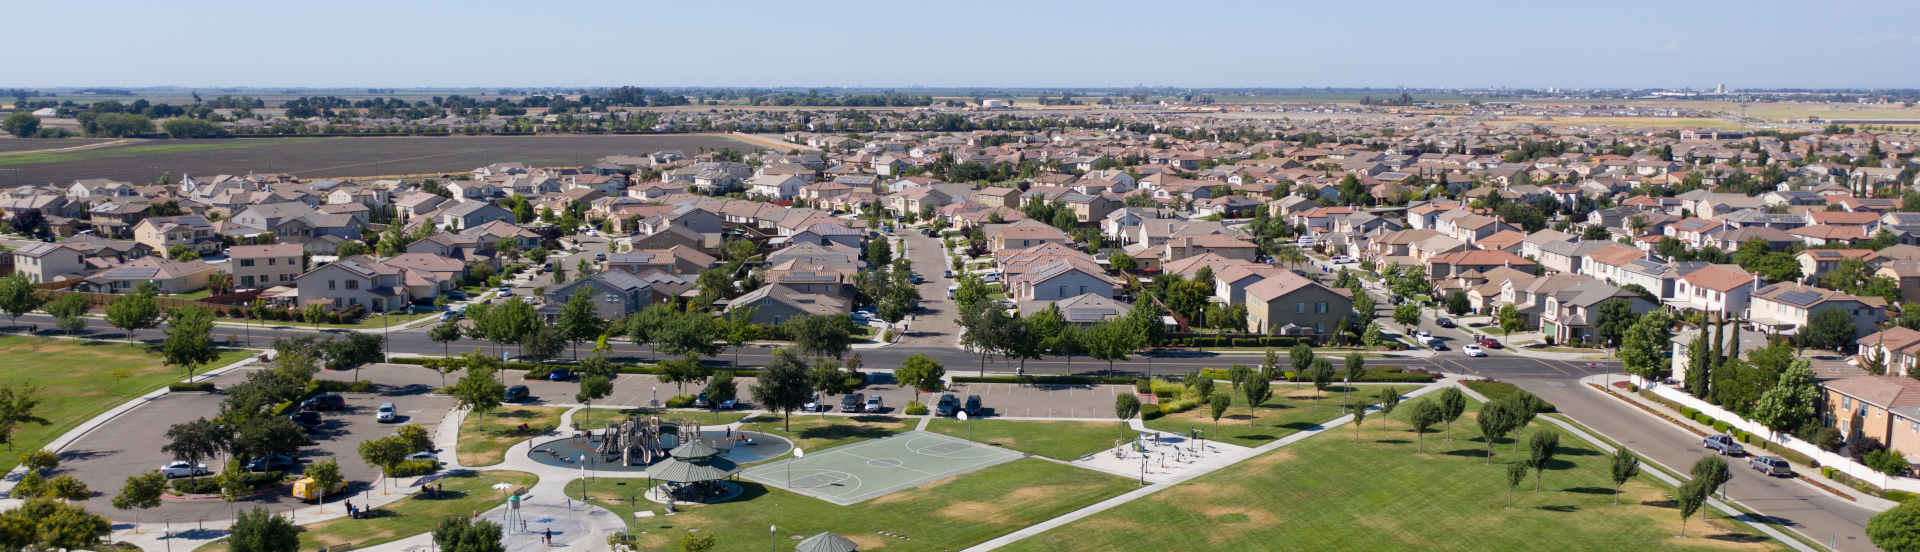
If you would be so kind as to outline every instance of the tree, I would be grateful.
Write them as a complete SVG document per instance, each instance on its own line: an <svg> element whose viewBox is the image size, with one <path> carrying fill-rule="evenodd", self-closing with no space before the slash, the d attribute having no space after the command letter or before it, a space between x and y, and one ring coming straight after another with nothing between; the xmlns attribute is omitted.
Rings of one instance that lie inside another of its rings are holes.
<svg viewBox="0 0 1920 552"><path fill-rule="evenodd" d="M1139 413L1141 405L1137 396L1130 393L1116 394L1114 410L1115 417L1120 421L1121 436L1125 438L1126 434L1127 421Z"/></svg>
<svg viewBox="0 0 1920 552"><path fill-rule="evenodd" d="M1607 347L1618 346L1623 343L1623 338L1630 328L1639 318L1632 312L1631 305L1626 299L1615 298L1602 301L1598 309L1597 320L1594 325L1597 336L1602 340L1602 345Z"/></svg>
<svg viewBox="0 0 1920 552"><path fill-rule="evenodd" d="M36 413L40 406L37 389L30 384L24 384L18 388L10 387L0 388L0 440L6 441L9 451L13 450L14 434L22 425L30 423L42 426L50 425L50 422Z"/></svg>
<svg viewBox="0 0 1920 552"><path fill-rule="evenodd" d="M1649 380L1657 376L1666 360L1664 356L1671 347L1671 322L1664 310L1655 310L1633 322L1621 339L1620 349L1616 354L1623 362L1628 372Z"/></svg>
<svg viewBox="0 0 1920 552"><path fill-rule="evenodd" d="M1494 443L1501 437L1512 431L1516 425L1513 413L1501 402L1495 402L1484 405L1477 415L1476 421L1487 444L1487 465L1491 465L1491 457Z"/></svg>
<svg viewBox="0 0 1920 552"><path fill-rule="evenodd" d="M1796 358L1774 384L1761 395L1753 410L1754 419L1775 433L1792 432L1815 419L1816 409L1819 399L1819 390L1815 376L1811 369L1809 359Z"/></svg>
<svg viewBox="0 0 1920 552"><path fill-rule="evenodd" d="M1408 420L1413 427L1419 441L1419 451L1424 454L1424 434L1430 426L1438 423L1443 419L1441 407L1435 405L1433 401L1422 399L1412 404Z"/></svg>
<svg viewBox="0 0 1920 552"><path fill-rule="evenodd" d="M361 458L370 465L377 466L381 468L390 475L393 468L405 460L407 456L414 452L407 440L398 436L389 436L365 441L358 444L357 451Z"/></svg>
<svg viewBox="0 0 1920 552"><path fill-rule="evenodd" d="M1638 475L1640 462L1631 452L1624 447L1617 447L1611 461L1610 477L1615 485L1615 504L1619 504L1619 497L1620 489L1625 483Z"/></svg>
<svg viewBox="0 0 1920 552"><path fill-rule="evenodd" d="M1509 303L1501 306L1497 316L1499 327L1504 333L1506 337L1510 338L1512 332L1525 329L1526 327L1526 320L1525 316L1521 314L1513 304Z"/></svg>
<svg viewBox="0 0 1920 552"><path fill-rule="evenodd" d="M102 538L109 536L112 529L110 521L79 506L57 502L49 498L28 498L24 505L0 514L0 533L7 547L27 548L31 545L42 544L57 549L79 550L96 549ZM16 498L21 496L16 489Z"/></svg>
<svg viewBox="0 0 1920 552"><path fill-rule="evenodd" d="M1446 310L1452 315L1457 316L1465 314L1471 310L1471 305L1469 299L1463 290L1456 289L1451 292L1446 301Z"/></svg>
<svg viewBox="0 0 1920 552"><path fill-rule="evenodd" d="M1465 394L1455 387L1448 387L1439 392L1438 401L1438 406L1441 417L1447 428L1447 440L1451 442L1450 426L1462 416L1465 410L1466 404Z"/></svg>
<svg viewBox="0 0 1920 552"><path fill-rule="evenodd" d="M1347 354L1344 360L1344 369L1346 378L1350 381L1356 382L1359 381L1365 369L1365 364L1364 357L1361 353L1355 352Z"/></svg>
<svg viewBox="0 0 1920 552"><path fill-rule="evenodd" d="M233 552L296 552L299 547L299 529L283 516L270 512L264 508L255 507L249 512L241 512L229 529L227 540L229 550Z"/></svg>
<svg viewBox="0 0 1920 552"><path fill-rule="evenodd" d="M434 542L438 549L447 552L506 552L502 541L502 526L486 520L471 521L469 517L455 514L442 520L432 533Z"/></svg>
<svg viewBox="0 0 1920 552"><path fill-rule="evenodd" d="M916 390L914 401L918 401L918 395L922 393L937 393L943 391L945 372L942 363L917 353L907 359L893 371L893 375L900 385L912 387Z"/></svg>
<svg viewBox="0 0 1920 552"><path fill-rule="evenodd" d="M1559 442L1558 434L1548 431L1534 432L1529 441L1529 449L1530 453L1529 464L1533 466L1535 472L1536 482L1535 492L1539 492L1540 486L1541 473L1557 453Z"/></svg>
<svg viewBox="0 0 1920 552"><path fill-rule="evenodd" d="M483 364L474 362L477 358L492 361L492 357L476 352L464 355L467 362L467 372L450 390L458 405L469 409L483 420L486 413L499 407L505 400L505 386L494 379L494 370L490 368L491 362Z"/></svg>
<svg viewBox="0 0 1920 552"><path fill-rule="evenodd" d="M1264 371L1259 374L1248 378L1242 382L1241 390L1249 405L1250 421L1250 426L1257 424L1257 408L1271 398L1273 394L1271 387L1271 377Z"/></svg>
<svg viewBox="0 0 1920 552"><path fill-rule="evenodd" d="M715 537L710 534L696 534L688 534L682 538L679 548L679 552L710 552L715 549L716 545Z"/></svg>
<svg viewBox="0 0 1920 552"><path fill-rule="evenodd" d="M129 476L119 494L112 498L110 502L113 508L124 510L135 510L137 526L140 514L144 510L160 506L168 484L165 479L158 471L149 471L139 475Z"/></svg>
<svg viewBox="0 0 1920 552"><path fill-rule="evenodd" d="M869 242L867 250L867 259L868 265L877 267L884 266L891 266L893 259L893 253L888 239L874 239Z"/></svg>
<svg viewBox="0 0 1920 552"><path fill-rule="evenodd" d="M162 452L171 454L174 459L184 461L190 464L200 464L204 460L214 458L231 450L232 432L203 417L195 421L172 425L164 435L169 443L161 447Z"/></svg>
<svg viewBox="0 0 1920 552"><path fill-rule="evenodd" d="M1232 397L1226 394L1213 395L1209 400L1210 413L1216 427L1216 434L1218 430L1218 422L1221 416L1230 408L1232 401Z"/></svg>
<svg viewBox="0 0 1920 552"><path fill-rule="evenodd" d="M1698 479L1688 481L1677 490L1675 498L1683 522L1681 532L1681 537L1685 537L1685 529L1687 520L1700 510L1712 488Z"/></svg>
<svg viewBox="0 0 1920 552"><path fill-rule="evenodd" d="M795 346L805 353L817 358L830 357L840 359L851 349L851 319L847 314L836 315L805 315L796 317L785 322L782 326L792 338Z"/></svg>
<svg viewBox="0 0 1920 552"><path fill-rule="evenodd" d="M1363 422L1367 415L1367 408L1362 405L1355 405L1352 415L1355 427L1354 443L1358 443L1361 428Z"/></svg>
<svg viewBox="0 0 1920 552"><path fill-rule="evenodd" d="M1824 349L1833 349L1854 342L1856 329L1850 311L1837 308L1815 310L1802 336L1803 341L1809 348Z"/></svg>
<svg viewBox="0 0 1920 552"><path fill-rule="evenodd" d="M1920 552L1920 501L1909 500L1871 517L1865 531L1871 542L1880 549L1889 552Z"/></svg>
<svg viewBox="0 0 1920 552"><path fill-rule="evenodd" d="M316 504L324 502L325 495L330 493L334 488L345 481L344 475L341 471L336 459L328 457L328 459L308 465L304 471L306 477L314 479L315 485L319 490L315 494ZM410 424L410 428L419 426Z"/></svg>
<svg viewBox="0 0 1920 552"><path fill-rule="evenodd" d="M541 325L523 340L522 349L523 355L538 362L544 362L556 357L564 351L569 344L569 340L562 329L553 325Z"/></svg>
<svg viewBox="0 0 1920 552"><path fill-rule="evenodd" d="M21 138L29 137L38 132L42 120L28 111L17 111L0 121L0 130Z"/></svg>
<svg viewBox="0 0 1920 552"><path fill-rule="evenodd" d="M40 308L46 303L46 299L38 294L37 290L24 273L17 272L0 279L0 311L8 315L11 326L17 325L17 317Z"/></svg>
<svg viewBox="0 0 1920 552"><path fill-rule="evenodd" d="M1310 371L1312 384L1316 391L1316 407L1320 402L1320 400L1332 382L1334 371L1330 362L1325 359L1315 359Z"/></svg>
<svg viewBox="0 0 1920 552"><path fill-rule="evenodd" d="M754 401L770 411L780 411L786 419L783 426L790 431L790 413L804 406L807 401L811 400L813 391L806 363L792 352L784 348L774 350L768 364L759 371L756 382L750 389Z"/></svg>
<svg viewBox="0 0 1920 552"><path fill-rule="evenodd" d="M1521 482L1523 482L1529 467L1526 461L1517 461L1509 465L1506 472L1506 481L1509 487L1509 504L1506 509L1512 509L1514 491Z"/></svg>
<svg viewBox="0 0 1920 552"><path fill-rule="evenodd" d="M532 304L524 301L510 300L493 312L493 331L492 340L501 344L522 345L542 327L541 319Z"/></svg>
<svg viewBox="0 0 1920 552"><path fill-rule="evenodd" d="M91 301L83 294L64 294L59 298L43 306L47 313L55 317L55 324L58 329L70 336L85 329L87 321L86 316L91 309Z"/></svg>
<svg viewBox="0 0 1920 552"><path fill-rule="evenodd" d="M1701 458L1690 468L1690 475L1694 481L1702 483L1708 494L1726 483L1732 478L1730 467L1724 457L1716 455L1708 455Z"/></svg>
<svg viewBox="0 0 1920 552"><path fill-rule="evenodd" d="M150 328L156 325L162 312L153 297L142 294L124 294L116 297L108 306L105 313L109 324L126 332L129 342L133 342L135 330Z"/></svg>
<svg viewBox="0 0 1920 552"><path fill-rule="evenodd" d="M1290 348L1288 354L1289 361L1296 374L1302 375L1307 374L1310 368L1314 366L1315 357L1311 345L1300 341Z"/></svg>
<svg viewBox="0 0 1920 552"><path fill-rule="evenodd" d="M196 367L210 363L220 357L212 342L213 314L210 309L194 307L172 309L168 321L169 329L162 346L162 354L166 365L183 367L190 377Z"/></svg>
<svg viewBox="0 0 1920 552"><path fill-rule="evenodd" d="M1353 307L1362 319L1370 322L1377 318L1377 301L1361 287L1356 285L1355 287Z"/></svg>
<svg viewBox="0 0 1920 552"><path fill-rule="evenodd" d="M58 456L52 452L44 449L38 449L20 454L19 461L22 466L35 471L50 471L58 468Z"/></svg>
<svg viewBox="0 0 1920 552"><path fill-rule="evenodd" d="M300 427L285 417L268 417L263 420L251 420L238 424L239 429L234 439L232 448L236 455L251 457L262 457L273 454L282 454L290 457L297 456L299 447L313 445L312 441Z"/></svg>
<svg viewBox="0 0 1920 552"><path fill-rule="evenodd" d="M574 399L586 405L586 420L590 424L591 412L591 402L608 396L612 390L612 384L607 377L595 375L583 375L579 380L579 390Z"/></svg>
<svg viewBox="0 0 1920 552"><path fill-rule="evenodd" d="M577 289L562 306L557 321L562 335L569 344L593 340L606 333L607 323L600 318L591 294L581 289ZM578 360L577 347L573 347L573 357Z"/></svg>
<svg viewBox="0 0 1920 552"><path fill-rule="evenodd" d="M660 372L657 379L662 383L672 384L676 386L676 393L684 392L684 386L689 383L699 384L705 382L712 374L711 370L703 364L695 356L689 355L684 357L659 363Z"/></svg>
<svg viewBox="0 0 1920 552"><path fill-rule="evenodd" d="M428 337L430 341L443 343L443 356L451 358L450 343L457 341L462 337L462 330L457 319L449 319L434 326L428 332ZM444 373L443 375L443 387L444 385Z"/></svg>
<svg viewBox="0 0 1920 552"><path fill-rule="evenodd" d="M1412 333L1415 325L1417 325L1420 319L1420 310L1419 306L1411 302L1407 302L1395 307L1393 317L1394 321L1408 328L1408 332Z"/></svg>
<svg viewBox="0 0 1920 552"><path fill-rule="evenodd" d="M1129 255L1122 253L1116 253L1109 258L1109 266L1115 270L1133 270L1137 265L1135 258Z"/></svg>

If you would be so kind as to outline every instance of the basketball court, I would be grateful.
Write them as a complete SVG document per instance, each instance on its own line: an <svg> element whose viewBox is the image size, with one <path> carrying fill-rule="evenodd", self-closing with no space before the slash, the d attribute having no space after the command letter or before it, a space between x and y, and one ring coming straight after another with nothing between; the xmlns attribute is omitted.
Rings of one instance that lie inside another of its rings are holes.
<svg viewBox="0 0 1920 552"><path fill-rule="evenodd" d="M741 476L774 488L786 489L843 506L858 503L929 482L1022 458L1022 453L923 431L911 431L901 434L805 454L801 459L775 461L747 470Z"/></svg>

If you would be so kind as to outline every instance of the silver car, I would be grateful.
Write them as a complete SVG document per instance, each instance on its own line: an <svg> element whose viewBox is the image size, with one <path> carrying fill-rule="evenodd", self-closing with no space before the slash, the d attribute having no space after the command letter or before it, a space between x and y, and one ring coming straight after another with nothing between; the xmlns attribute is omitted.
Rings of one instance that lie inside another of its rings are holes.
<svg viewBox="0 0 1920 552"><path fill-rule="evenodd" d="M397 411L394 403L383 403L379 408L376 414L376 421L380 423L391 423L397 421Z"/></svg>

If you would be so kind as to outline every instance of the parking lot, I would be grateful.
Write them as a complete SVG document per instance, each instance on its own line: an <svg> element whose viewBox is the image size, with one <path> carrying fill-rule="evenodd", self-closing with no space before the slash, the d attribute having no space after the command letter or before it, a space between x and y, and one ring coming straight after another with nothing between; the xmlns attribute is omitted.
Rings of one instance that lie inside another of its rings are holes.
<svg viewBox="0 0 1920 552"><path fill-rule="evenodd" d="M224 394L170 393L121 415L85 435L61 452L60 471L82 479L95 494L85 505L116 520L132 521L135 512L110 508L108 499L119 491L128 477L156 469L173 459L159 449L168 442L164 433L174 424L217 416ZM394 402L400 414L400 424L417 423L434 432L454 402L451 398L425 396L437 386L438 376L425 368L392 366L384 369L362 369L360 376L379 385L378 393L344 393L348 406L345 410L324 412L320 431L312 437L317 445L303 448L297 460L302 466L328 458L336 459L349 483L349 491L361 492L380 476L377 470L360 459L356 449L362 441L392 435L398 424L380 424L374 421L374 412L381 402ZM234 506L217 499L186 500L167 498L161 507L139 513L141 522L188 522L231 518ZM300 506L285 490L248 497L237 504L238 508L264 507L277 512ZM231 372L213 379L219 389L244 381L251 369ZM320 379L351 380L354 372L321 372ZM219 471L222 460L205 460L210 470Z"/></svg>

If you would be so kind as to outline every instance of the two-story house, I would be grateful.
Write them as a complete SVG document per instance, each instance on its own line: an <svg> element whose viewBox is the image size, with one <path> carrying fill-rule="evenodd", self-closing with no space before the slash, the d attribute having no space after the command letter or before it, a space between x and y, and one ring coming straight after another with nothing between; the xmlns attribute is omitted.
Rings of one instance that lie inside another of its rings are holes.
<svg viewBox="0 0 1920 552"><path fill-rule="evenodd" d="M548 289L545 295L547 301L537 311L548 324L556 323L562 308L575 294L585 294L592 299L599 318L606 320L617 320L636 313L657 301L649 282L633 274L617 270L608 270Z"/></svg>
<svg viewBox="0 0 1920 552"><path fill-rule="evenodd" d="M1248 332L1274 335L1301 335L1324 336L1341 320L1351 315L1353 301L1350 290L1336 289L1288 272L1274 275L1246 288L1244 292L1248 313Z"/></svg>
<svg viewBox="0 0 1920 552"><path fill-rule="evenodd" d="M251 289L291 284L305 270L302 262L304 250L299 244L271 244L263 245L235 246L228 248L228 271L233 279L232 284L235 289Z"/></svg>
<svg viewBox="0 0 1920 552"><path fill-rule="evenodd" d="M196 215L183 215L164 217L152 217L142 220L134 229L134 241L148 245L156 254L172 259L171 247L178 245L186 246L202 256L211 256L218 253L223 242L215 235L214 228L204 217Z"/></svg>

